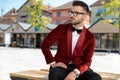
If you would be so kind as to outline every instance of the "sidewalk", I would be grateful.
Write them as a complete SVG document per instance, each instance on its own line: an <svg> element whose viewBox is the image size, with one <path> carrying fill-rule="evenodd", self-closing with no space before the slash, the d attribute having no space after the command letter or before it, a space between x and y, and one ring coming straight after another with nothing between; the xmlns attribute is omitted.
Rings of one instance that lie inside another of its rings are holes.
<svg viewBox="0 0 120 80"><path fill-rule="evenodd" d="M9 73L19 71L33 69L39 70L41 68L47 67L47 66L44 59L43 55L41 54L41 50L39 49L28 49L20 48L22 49L18 48L1 48L0 46L0 80L10 80L9 75Z"/></svg>
<svg viewBox="0 0 120 80"><path fill-rule="evenodd" d="M14 72L22 71L27 70L39 70L43 68L48 68L48 64L47 66L43 55L40 49L34 49L30 48L32 49L26 48L27 49L23 48L10 48L0 47L0 80L10 80L9 75L9 73ZM114 54L99 53L95 53L91 67L94 70L100 72L107 72L120 74L120 55ZM56 50L52 50L52 53L55 54Z"/></svg>

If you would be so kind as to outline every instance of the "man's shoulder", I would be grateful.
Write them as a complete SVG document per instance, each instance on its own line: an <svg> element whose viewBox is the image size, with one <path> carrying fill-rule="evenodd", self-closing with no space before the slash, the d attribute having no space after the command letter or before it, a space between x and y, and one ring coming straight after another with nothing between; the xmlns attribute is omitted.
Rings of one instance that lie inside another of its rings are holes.
<svg viewBox="0 0 120 80"><path fill-rule="evenodd" d="M63 32L66 32L67 28L68 28L69 24L59 24L57 27L52 30L52 32L61 32L59 33Z"/></svg>
<svg viewBox="0 0 120 80"><path fill-rule="evenodd" d="M71 26L71 24L60 24L57 26L63 26L64 27Z"/></svg>
<svg viewBox="0 0 120 80"><path fill-rule="evenodd" d="M90 29L86 29L86 36L90 38L95 38L95 35L90 31L88 30Z"/></svg>
<svg viewBox="0 0 120 80"><path fill-rule="evenodd" d="M59 24L56 28L64 29L68 27L69 26L71 26L71 24Z"/></svg>

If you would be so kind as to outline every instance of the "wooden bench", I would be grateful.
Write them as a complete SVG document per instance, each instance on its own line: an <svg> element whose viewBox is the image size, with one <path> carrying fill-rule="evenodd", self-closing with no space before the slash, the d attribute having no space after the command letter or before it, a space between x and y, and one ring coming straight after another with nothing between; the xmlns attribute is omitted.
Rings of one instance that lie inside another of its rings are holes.
<svg viewBox="0 0 120 80"><path fill-rule="evenodd" d="M10 73L11 80L48 80L48 76L47 78L48 74L48 69L43 69L39 70L29 70L17 72ZM116 74L104 72L96 72L98 73L102 76L102 80L120 80L120 74Z"/></svg>
<svg viewBox="0 0 120 80"><path fill-rule="evenodd" d="M47 75L48 75L48 71L36 70L25 70L27 71L23 71L10 73L10 76L11 80L48 80Z"/></svg>
<svg viewBox="0 0 120 80"><path fill-rule="evenodd" d="M102 76L102 80L120 80L120 74L109 73L105 72L97 72Z"/></svg>

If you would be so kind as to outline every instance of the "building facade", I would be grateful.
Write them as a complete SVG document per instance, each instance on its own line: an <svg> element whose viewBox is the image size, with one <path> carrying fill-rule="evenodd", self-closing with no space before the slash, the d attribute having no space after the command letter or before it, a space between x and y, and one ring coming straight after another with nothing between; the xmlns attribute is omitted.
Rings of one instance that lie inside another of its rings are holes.
<svg viewBox="0 0 120 80"><path fill-rule="evenodd" d="M45 26L44 30L39 29L41 28L31 27L31 25L32 24L28 23L28 21L30 18L29 14L24 8L26 5L31 6L33 5L29 2L29 0L25 2L17 11L13 10L8 12L8 13L3 15L2 19L0 19L1 22L0 27L0 43L1 45L5 45L5 33L9 33L10 35L11 41L10 46L23 47L33 47L40 48L40 45L45 36L52 30L48 29L47 24L46 27ZM50 9L54 7L49 6L49 7L46 5L44 5L45 9L42 12L42 16L43 16L48 18L50 22L49 23L51 22L51 17L52 13L51 13ZM9 24L9 26L7 27L4 25ZM12 23L9 23L10 22ZM5 28L7 29L4 29Z"/></svg>
<svg viewBox="0 0 120 80"><path fill-rule="evenodd" d="M112 24L114 23L106 23L102 21L109 19L114 20L115 20L114 17L114 15L109 15L102 17L102 14L108 10L109 9L105 9L103 3L103 1L106 3L110 2L110 0L99 0L97 1L91 5L92 10L92 14L91 18L92 24L90 28L89 28L91 32L93 32L95 34L96 38L96 45L95 49L98 50L106 51L111 52L111 51L118 52L119 50L119 29ZM113 9L114 11L114 8Z"/></svg>
<svg viewBox="0 0 120 80"><path fill-rule="evenodd" d="M119 43L118 45L119 41L119 36L118 38L119 29L112 24L108 23L104 23L103 20L105 19L101 19L97 20L93 25L90 25L92 26L88 29L95 34L96 40L96 44L95 49L96 51L100 51L113 52L111 51L117 52L119 48Z"/></svg>
<svg viewBox="0 0 120 80"><path fill-rule="evenodd" d="M18 22L21 22L28 23L28 21L30 18L28 11L25 10L25 6L29 6L32 7L32 3L28 0L17 10L18 14ZM51 20L52 13L51 10L52 9L54 8L51 6L50 6L43 4L44 8L43 12L42 10L42 15L43 17L47 17L51 23L52 18Z"/></svg>
<svg viewBox="0 0 120 80"><path fill-rule="evenodd" d="M0 24L5 24L10 25L14 23L14 22L18 20L18 14L15 8L13 8L5 14L1 16L0 20Z"/></svg>
<svg viewBox="0 0 120 80"><path fill-rule="evenodd" d="M103 3L103 1L106 3L110 2L110 0L99 0L97 1L90 6L91 8L92 13L91 16L91 20L92 24L96 22L97 20L101 18L108 19L112 19L113 21L114 17L113 15L108 15L103 17L102 14L108 10L109 9L105 9Z"/></svg>
<svg viewBox="0 0 120 80"><path fill-rule="evenodd" d="M71 9L72 5L72 2L73 1L69 2L60 6L56 7L57 8L52 9L52 23L54 24L58 24L56 25L61 24L67 22L69 19L68 11ZM86 25L90 25L91 23L91 10L87 16L85 23Z"/></svg>

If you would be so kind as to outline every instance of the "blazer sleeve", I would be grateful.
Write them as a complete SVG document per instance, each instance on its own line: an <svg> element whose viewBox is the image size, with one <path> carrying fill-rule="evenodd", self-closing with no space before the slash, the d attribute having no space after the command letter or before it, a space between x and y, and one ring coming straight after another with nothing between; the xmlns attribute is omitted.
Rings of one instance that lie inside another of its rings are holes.
<svg viewBox="0 0 120 80"><path fill-rule="evenodd" d="M47 36L43 41L41 45L41 49L43 53L46 60L47 65L48 64L54 61L54 56L53 58L52 54L50 50L50 46L56 41L57 41L58 38L60 34L61 29L61 25L58 26L47 35Z"/></svg>
<svg viewBox="0 0 120 80"><path fill-rule="evenodd" d="M87 46L87 47L84 52L84 55L82 57L82 63L78 66L77 67L78 71L79 69L81 74L87 70L91 64L92 60L93 52L94 54L95 41L95 37L92 38L92 39L88 41Z"/></svg>

